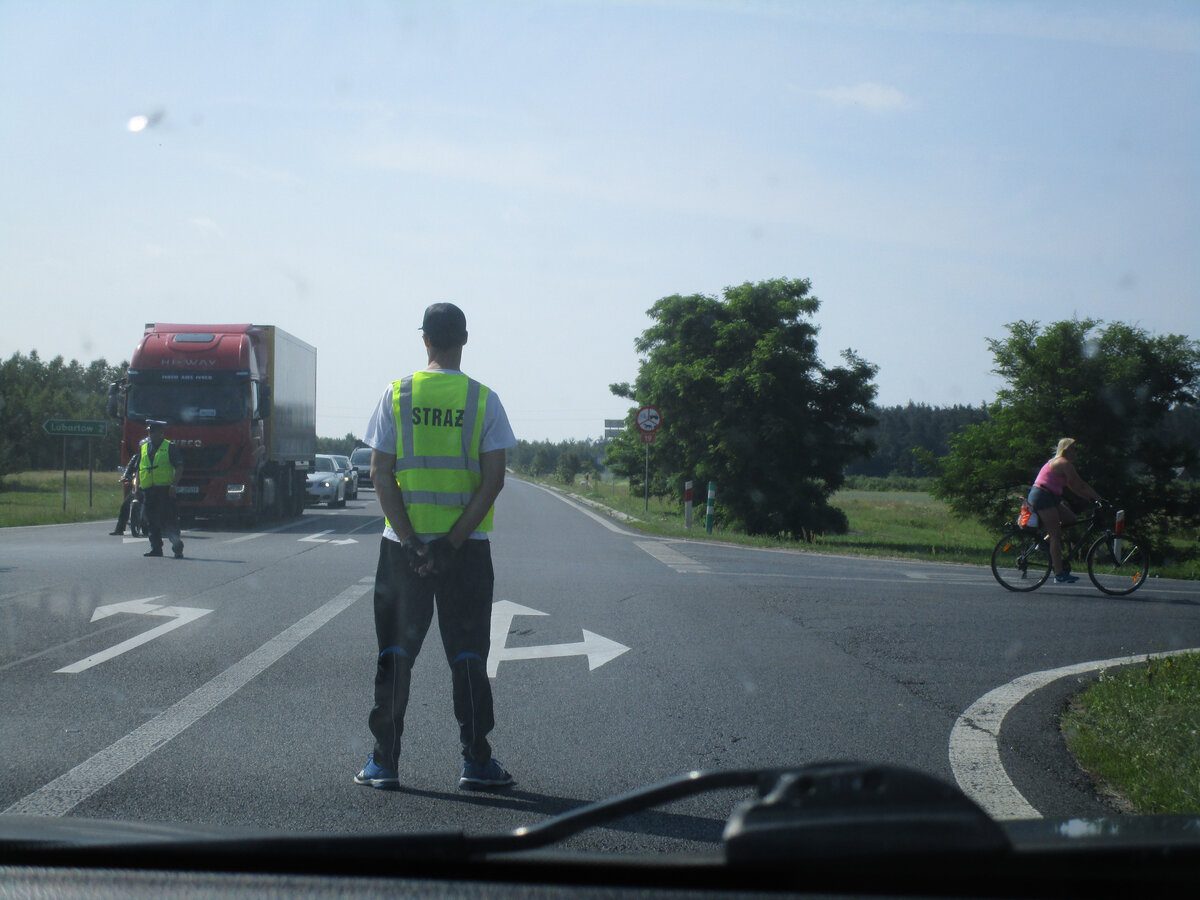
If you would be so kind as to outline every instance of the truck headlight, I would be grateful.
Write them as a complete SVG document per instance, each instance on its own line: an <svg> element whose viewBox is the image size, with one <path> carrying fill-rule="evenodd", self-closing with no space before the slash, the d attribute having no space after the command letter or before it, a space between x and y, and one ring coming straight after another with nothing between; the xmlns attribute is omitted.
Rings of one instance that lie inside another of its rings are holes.
<svg viewBox="0 0 1200 900"><path fill-rule="evenodd" d="M239 502L244 498L245 492L245 484L227 484L226 493L226 501L230 503L235 503Z"/></svg>

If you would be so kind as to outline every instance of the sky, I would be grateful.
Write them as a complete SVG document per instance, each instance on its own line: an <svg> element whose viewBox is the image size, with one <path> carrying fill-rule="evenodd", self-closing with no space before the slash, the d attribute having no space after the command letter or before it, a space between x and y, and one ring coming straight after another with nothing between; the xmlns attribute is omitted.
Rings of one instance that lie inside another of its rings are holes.
<svg viewBox="0 0 1200 900"><path fill-rule="evenodd" d="M275 324L318 348L318 434L360 436L383 388L426 362L418 331L425 306L448 299L465 309L470 336L462 367L499 394L521 440L593 439L631 407L608 387L637 378L635 343L656 300L673 294L719 296L727 286L781 277L811 280L822 360L836 366L847 347L877 366L878 404L982 405L1002 387L988 345L1017 320L1103 319L1200 339L1200 3L1184 2L687 2L270 2L0 1L0 358L36 350L43 359L127 361L147 322Z"/></svg>

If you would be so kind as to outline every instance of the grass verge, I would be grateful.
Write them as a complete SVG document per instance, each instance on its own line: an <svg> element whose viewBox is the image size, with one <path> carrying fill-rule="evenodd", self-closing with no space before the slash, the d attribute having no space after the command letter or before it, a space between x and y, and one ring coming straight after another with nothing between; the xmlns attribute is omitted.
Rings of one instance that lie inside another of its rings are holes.
<svg viewBox="0 0 1200 900"><path fill-rule="evenodd" d="M1200 653L1149 660L1144 664L1101 673L1099 680L1075 697L1060 724L1066 743L1084 770L1112 794L1127 801L1136 812L1147 814L1196 813L1200 808Z"/></svg>
<svg viewBox="0 0 1200 900"><path fill-rule="evenodd" d="M66 485L66 503L64 507L63 474L60 470L27 472L5 475L0 493L0 527L54 524L111 519L116 522L123 496L118 471L99 471L92 474L90 502L88 471L68 471Z"/></svg>

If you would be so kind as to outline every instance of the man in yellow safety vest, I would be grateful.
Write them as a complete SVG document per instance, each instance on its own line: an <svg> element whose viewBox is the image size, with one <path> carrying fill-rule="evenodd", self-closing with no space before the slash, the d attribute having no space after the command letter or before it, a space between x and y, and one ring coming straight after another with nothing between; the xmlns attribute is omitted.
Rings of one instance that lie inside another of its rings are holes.
<svg viewBox="0 0 1200 900"><path fill-rule="evenodd" d="M163 557L163 535L170 539L175 559L182 559L184 543L181 539L175 503L176 492L183 473L182 453L176 445L165 438L166 421L147 419L148 436L141 442L139 450L138 485L144 496L144 513L151 550L144 555L148 557Z"/></svg>
<svg viewBox="0 0 1200 900"><path fill-rule="evenodd" d="M487 737L494 725L492 692L487 672L494 578L488 536L492 528L493 505L503 486L507 448L517 443L497 394L460 371L462 350L467 340L465 316L456 305L438 302L425 311L422 328L428 366L387 386L367 426L365 441L372 449L371 478L386 517L375 582L374 611L379 653L369 725L375 739L374 749L354 782L378 788L395 788L399 786L398 763L412 668L437 608L442 644L451 668L454 712L459 725L462 763L458 786L469 789L493 789L513 784L513 778L492 755Z"/></svg>

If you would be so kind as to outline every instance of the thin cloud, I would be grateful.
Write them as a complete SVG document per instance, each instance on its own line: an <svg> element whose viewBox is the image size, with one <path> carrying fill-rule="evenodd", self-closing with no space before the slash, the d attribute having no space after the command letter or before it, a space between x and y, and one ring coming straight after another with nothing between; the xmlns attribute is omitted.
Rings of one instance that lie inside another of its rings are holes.
<svg viewBox="0 0 1200 900"><path fill-rule="evenodd" d="M840 106L855 106L874 113L884 113L910 109L916 104L897 88L872 82L865 82L857 85L816 91L816 96Z"/></svg>
<svg viewBox="0 0 1200 900"><path fill-rule="evenodd" d="M189 222L203 234L223 239L225 238L225 233L221 228L213 219L201 216L189 219Z"/></svg>

